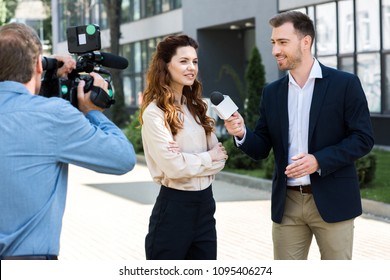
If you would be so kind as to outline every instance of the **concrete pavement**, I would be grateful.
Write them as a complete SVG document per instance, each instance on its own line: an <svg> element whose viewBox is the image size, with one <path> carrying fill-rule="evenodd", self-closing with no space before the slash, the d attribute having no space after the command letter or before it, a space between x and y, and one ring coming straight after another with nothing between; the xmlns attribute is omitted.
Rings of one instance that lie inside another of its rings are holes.
<svg viewBox="0 0 390 280"><path fill-rule="evenodd" d="M147 232L149 216L159 189L158 185L152 182L149 172L145 165L138 163L134 170L125 175L119 176L100 174L74 166L70 166L69 189L61 240L60 260L145 260L144 239ZM244 187L233 178L228 178L226 174L221 174L213 185L214 196L217 202L217 209L216 213L218 241L218 260L273 260L272 247L270 209L270 194L266 189ZM390 221L385 218L365 214L355 220L354 260L390 260ZM309 259L318 260L320 255L314 240L309 255ZM386 207L381 215L390 213Z"/></svg>

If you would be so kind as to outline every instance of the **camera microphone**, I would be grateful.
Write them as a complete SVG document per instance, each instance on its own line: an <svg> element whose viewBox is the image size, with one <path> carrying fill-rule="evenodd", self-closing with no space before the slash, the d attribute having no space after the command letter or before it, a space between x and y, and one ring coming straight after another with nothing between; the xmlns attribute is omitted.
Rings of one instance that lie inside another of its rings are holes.
<svg viewBox="0 0 390 280"><path fill-rule="evenodd" d="M80 55L82 57L90 61L92 61L97 63L105 67L117 69L126 69L128 66L128 61L126 58L109 53L104 52L94 51L95 52L90 52Z"/></svg>
<svg viewBox="0 0 390 280"><path fill-rule="evenodd" d="M224 95L217 91L215 91L211 93L210 99L212 104L211 107L217 114L221 119L225 120L229 118L232 114L238 110L238 108L228 95Z"/></svg>

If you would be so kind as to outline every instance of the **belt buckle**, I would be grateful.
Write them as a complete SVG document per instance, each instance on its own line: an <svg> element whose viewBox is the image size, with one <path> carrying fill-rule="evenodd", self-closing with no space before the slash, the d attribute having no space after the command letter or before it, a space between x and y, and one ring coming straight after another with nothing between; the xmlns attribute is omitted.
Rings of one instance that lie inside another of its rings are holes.
<svg viewBox="0 0 390 280"><path fill-rule="evenodd" d="M304 193L303 190L302 185L299 185L299 189L302 196L304 196L308 195L308 193Z"/></svg>

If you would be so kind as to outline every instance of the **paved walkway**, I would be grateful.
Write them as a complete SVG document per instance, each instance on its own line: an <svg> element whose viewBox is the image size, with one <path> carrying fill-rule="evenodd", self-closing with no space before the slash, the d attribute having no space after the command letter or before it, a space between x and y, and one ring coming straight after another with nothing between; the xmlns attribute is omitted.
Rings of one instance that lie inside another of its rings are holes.
<svg viewBox="0 0 390 280"><path fill-rule="evenodd" d="M150 175L145 165L137 164L134 170L123 176L117 176L100 174L74 166L70 166L69 186L68 199L63 224L60 255L60 260L144 260L144 238L147 232L148 220L159 187L151 181ZM214 195L217 202L217 210L216 214L218 239L218 260L273 260L272 247L270 209L270 194L266 191L240 186L219 180L213 184ZM371 216L364 215L356 219L355 226L354 260L390 260L390 222L382 219L376 219ZM308 259L319 260L319 253L314 240Z"/></svg>

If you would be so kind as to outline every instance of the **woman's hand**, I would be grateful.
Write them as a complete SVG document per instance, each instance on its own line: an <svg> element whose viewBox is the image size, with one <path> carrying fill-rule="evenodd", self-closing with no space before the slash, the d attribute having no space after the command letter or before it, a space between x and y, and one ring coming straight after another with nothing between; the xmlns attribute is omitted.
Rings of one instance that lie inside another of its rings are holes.
<svg viewBox="0 0 390 280"><path fill-rule="evenodd" d="M175 153L180 153L181 151L179 145L178 146L177 142L173 141L169 141L168 146L168 150Z"/></svg>
<svg viewBox="0 0 390 280"><path fill-rule="evenodd" d="M225 147L219 142L210 150L207 152L209 153L212 160L213 161L225 161L229 158L228 157Z"/></svg>

